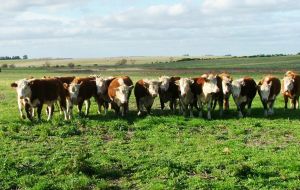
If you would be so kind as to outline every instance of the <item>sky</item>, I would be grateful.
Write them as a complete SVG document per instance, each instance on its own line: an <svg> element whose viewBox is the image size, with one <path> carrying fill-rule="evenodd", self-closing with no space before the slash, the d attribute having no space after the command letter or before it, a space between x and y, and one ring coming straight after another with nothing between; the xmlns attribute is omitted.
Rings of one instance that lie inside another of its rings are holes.
<svg viewBox="0 0 300 190"><path fill-rule="evenodd" d="M53 57L76 58L87 58L125 56L176 56L187 54L194 56L207 55L247 55L284 53L288 54L300 52L300 0L294 0L155 0L1 0L0 13L0 56L27 55L31 58Z"/></svg>

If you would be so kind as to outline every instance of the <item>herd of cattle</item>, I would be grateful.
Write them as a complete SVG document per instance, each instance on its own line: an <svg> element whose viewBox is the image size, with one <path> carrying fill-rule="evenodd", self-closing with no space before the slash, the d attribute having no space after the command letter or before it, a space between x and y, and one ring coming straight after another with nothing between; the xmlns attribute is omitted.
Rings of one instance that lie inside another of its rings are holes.
<svg viewBox="0 0 300 190"><path fill-rule="evenodd" d="M50 120L54 111L54 105L58 100L61 111L63 111L65 120L70 120L72 116L73 105L77 105L80 114L84 102L86 106L85 114L88 115L90 106L90 100L93 96L98 106L98 114L103 107L106 114L110 104L115 111L117 115L125 116L129 110L129 98L133 88L136 101L138 115L151 112L151 108L156 97L159 96L162 111L165 107L165 103L169 102L170 109L175 113L177 104L179 101L179 111L186 116L193 116L193 108L196 108L200 117L202 117L203 107L207 106L207 118L211 120L211 112L218 104L221 117L223 114L223 110L229 110L229 99L231 94L236 105L239 117L243 117L246 105L248 114L250 114L252 101L258 91L263 106L265 116L274 114L274 103L281 90L284 97L285 105L285 109L290 98L291 104L294 109L299 107L300 85L300 75L288 70L285 74L281 84L280 79L270 75L263 78L258 84L251 77L246 77L235 80L228 74L224 73L216 75L214 74L205 74L200 77L194 78L186 78L162 76L157 80L150 80L144 79L137 81L134 87L132 81L128 76L114 77L108 77L92 76L83 78L79 77L45 77L41 79L32 78L19 80L11 84L11 87L15 88L17 93L18 105L19 111L22 118L26 118L23 110L24 108L28 119L33 120L35 109L37 109L38 120L41 118L41 111L44 104L47 105L48 120Z"/></svg>

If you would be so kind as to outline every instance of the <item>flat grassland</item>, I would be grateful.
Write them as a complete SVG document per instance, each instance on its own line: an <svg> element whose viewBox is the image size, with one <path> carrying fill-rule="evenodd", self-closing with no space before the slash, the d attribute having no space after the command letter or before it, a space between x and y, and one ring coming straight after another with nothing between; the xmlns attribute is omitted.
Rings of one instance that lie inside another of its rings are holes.
<svg viewBox="0 0 300 190"><path fill-rule="evenodd" d="M245 76L252 76L257 81L267 74L271 74L282 78L285 71L290 70L300 71L300 56L283 56L281 57L249 58L222 58L176 62L169 59L147 58L149 61L121 64L115 64L116 60L109 62L93 60L72 60L76 67L60 66L69 64L69 60L60 64L50 62L50 67L39 67L44 64L46 60L28 60L26 64L22 61L0 61L0 64L16 64L16 68L1 69L0 79L0 189L299 189L300 182L300 110L283 110L284 101L280 94L275 104L275 115L267 118L263 116L262 106L258 96L254 100L252 113L250 117L238 119L235 106L231 98L230 111L221 119L218 114L218 110L214 111L211 121L201 118L188 118L178 115L171 114L169 110L160 111L158 98L156 98L152 116L137 117L134 95L130 100L130 114L124 118L117 117L111 109L106 116L97 114L96 106L93 100L89 117L79 117L75 108L76 117L71 121L64 121L62 116L56 111L52 121L47 122L44 109L41 121L32 122L20 119L17 108L16 93L9 85L13 81L30 76L38 77L47 76L60 76L67 75L86 76L92 74L100 74L104 76L117 75L130 75L134 81L143 78L156 78L161 75L191 76L199 76L206 72L212 71L219 72L226 71L232 74L234 78Z"/></svg>

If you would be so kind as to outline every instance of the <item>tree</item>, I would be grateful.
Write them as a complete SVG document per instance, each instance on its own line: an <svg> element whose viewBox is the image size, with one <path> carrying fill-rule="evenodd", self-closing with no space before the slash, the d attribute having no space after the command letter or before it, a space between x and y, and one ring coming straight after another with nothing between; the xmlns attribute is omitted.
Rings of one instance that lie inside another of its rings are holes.
<svg viewBox="0 0 300 190"><path fill-rule="evenodd" d="M23 59L28 59L28 55L23 55Z"/></svg>

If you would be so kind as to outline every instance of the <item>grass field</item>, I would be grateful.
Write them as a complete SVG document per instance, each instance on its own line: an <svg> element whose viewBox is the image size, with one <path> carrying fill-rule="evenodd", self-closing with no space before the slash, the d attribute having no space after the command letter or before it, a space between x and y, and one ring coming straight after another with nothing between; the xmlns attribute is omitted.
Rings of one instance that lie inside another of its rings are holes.
<svg viewBox="0 0 300 190"><path fill-rule="evenodd" d="M236 78L246 75L252 76L258 81L263 75L271 73L281 78L286 70L292 69L300 72L300 56L288 56L284 57L258 58L226 58L180 62L158 63L151 64L152 60L136 65L117 66L113 64L82 62L81 67L69 68L64 67L54 68L26 68L2 69L0 79L0 189L300 189L300 110L283 110L283 98L279 96L275 105L275 115L267 118L263 117L262 106L257 94L253 104L252 116L237 120L236 108L231 99L229 112L221 119L218 115L218 111L214 112L211 121L201 118L187 118L177 115L172 115L169 110L160 111L157 98L152 115L141 118L137 117L134 96L130 99L130 112L127 118L120 118L115 116L112 110L106 115L97 115L96 105L92 103L90 116L81 118L76 115L75 119L67 122L56 111L52 121L47 122L44 110L41 122L35 121L21 120L17 109L16 94L14 90L10 88L10 83L18 79L30 76L39 77L46 76L70 75L85 76L90 74L115 75L130 75L134 81L143 78L153 78L163 75L198 76L208 71L228 71Z"/></svg>

